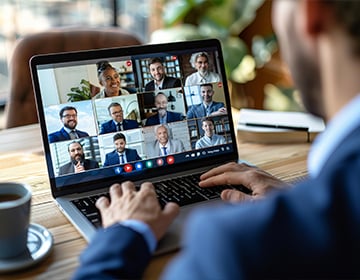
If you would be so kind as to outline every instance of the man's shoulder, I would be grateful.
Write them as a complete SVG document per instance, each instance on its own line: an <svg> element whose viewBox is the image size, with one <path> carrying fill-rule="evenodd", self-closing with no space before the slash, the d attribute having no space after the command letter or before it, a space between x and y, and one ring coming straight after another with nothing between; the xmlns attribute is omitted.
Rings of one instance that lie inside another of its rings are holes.
<svg viewBox="0 0 360 280"><path fill-rule="evenodd" d="M62 135L64 131L64 128L60 128L62 129L56 131L49 134L49 138L51 136L55 136Z"/></svg>
<svg viewBox="0 0 360 280"><path fill-rule="evenodd" d="M181 113L177 112L168 111L168 117L169 115L170 119L181 120L183 119L183 115Z"/></svg>
<svg viewBox="0 0 360 280"><path fill-rule="evenodd" d="M149 91L154 89L154 80L153 80L149 82L145 85L145 91Z"/></svg>
<svg viewBox="0 0 360 280"><path fill-rule="evenodd" d="M105 156L111 156L117 154L117 152L118 151L114 150L105 154L107 155Z"/></svg>
<svg viewBox="0 0 360 280"><path fill-rule="evenodd" d="M181 82L179 78L172 77L168 76L165 76L164 81L164 83L168 84L169 83L173 86L181 86Z"/></svg>
<svg viewBox="0 0 360 280"><path fill-rule="evenodd" d="M101 124L102 127L107 127L111 125L112 121L113 120L108 120L110 121L107 121Z"/></svg>
<svg viewBox="0 0 360 280"><path fill-rule="evenodd" d="M64 128L63 128L59 130L51 133L48 135L49 141L50 143L63 140L66 140L65 132Z"/></svg>
<svg viewBox="0 0 360 280"><path fill-rule="evenodd" d="M130 119L124 119L124 122L127 122L129 124L136 124L137 126L137 121Z"/></svg>
<svg viewBox="0 0 360 280"><path fill-rule="evenodd" d="M86 162L91 165L98 165L98 162L95 160L89 159L85 159L85 163Z"/></svg>
<svg viewBox="0 0 360 280"><path fill-rule="evenodd" d="M59 167L59 170L67 169L68 167L72 165L72 164L73 163L70 162L66 163L63 165Z"/></svg>

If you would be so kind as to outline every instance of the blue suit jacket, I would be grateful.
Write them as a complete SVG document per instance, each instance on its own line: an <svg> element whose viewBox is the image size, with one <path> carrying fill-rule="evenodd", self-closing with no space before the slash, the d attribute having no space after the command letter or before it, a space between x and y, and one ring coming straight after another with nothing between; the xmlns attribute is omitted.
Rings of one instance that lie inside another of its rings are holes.
<svg viewBox="0 0 360 280"><path fill-rule="evenodd" d="M99 134L111 133L112 132L117 132L117 128L113 120L111 120L106 122L101 125L100 133ZM139 127L138 123L134 120L124 119L123 122L123 129L125 130L137 128Z"/></svg>
<svg viewBox="0 0 360 280"><path fill-rule="evenodd" d="M70 140L70 135L66 132L64 128L59 129L61 130L52 133L48 135L49 142L52 143L60 141ZM81 130L76 130L77 135L78 133L79 138L87 137L90 135L86 132L80 131Z"/></svg>
<svg viewBox="0 0 360 280"><path fill-rule="evenodd" d="M104 166L108 166L113 165L120 164L119 156L116 150L106 154L105 159ZM128 162L139 160L141 160L141 158L138 154L136 149L132 149L126 148L125 151L126 157Z"/></svg>
<svg viewBox="0 0 360 280"><path fill-rule="evenodd" d="M175 112L171 112L167 111L167 123L179 121L181 121L185 118L184 117L181 113ZM157 125L160 124L158 113L150 117L146 120L145 126Z"/></svg>
<svg viewBox="0 0 360 280"><path fill-rule="evenodd" d="M187 113L187 119L198 118L202 118L206 116L206 111L204 105L203 107L203 103L199 103L201 104L194 105L190 107ZM215 102L214 100L210 108L210 113L216 112L217 111L221 108L225 107L223 102Z"/></svg>
<svg viewBox="0 0 360 280"><path fill-rule="evenodd" d="M277 192L265 199L254 203L230 204L212 211L202 209L190 218L184 240L184 248L179 256L167 269L164 278L179 279L250 279L273 278L359 278L360 240L360 127L348 136L331 156L317 178L306 181L287 191ZM96 237L97 242L92 242L83 255L77 276L98 278L107 277L130 276L122 273L130 271L136 263L140 272L144 270L143 264L149 261L147 247L136 239L138 235L119 226L106 232L101 231ZM115 238L126 231L125 238ZM133 277L138 277L138 272L133 272ZM134 240L129 239L130 234Z"/></svg>

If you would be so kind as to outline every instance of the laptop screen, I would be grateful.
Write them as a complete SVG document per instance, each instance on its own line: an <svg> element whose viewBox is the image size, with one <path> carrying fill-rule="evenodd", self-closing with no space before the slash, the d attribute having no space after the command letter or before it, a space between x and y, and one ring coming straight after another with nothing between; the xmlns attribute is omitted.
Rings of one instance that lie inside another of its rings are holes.
<svg viewBox="0 0 360 280"><path fill-rule="evenodd" d="M54 195L87 190L126 180L144 180L157 176L209 166L218 162L237 159L236 143L233 128L229 95L220 45L217 40L201 40L196 41L66 53L34 56L31 61L31 68L50 182Z"/></svg>

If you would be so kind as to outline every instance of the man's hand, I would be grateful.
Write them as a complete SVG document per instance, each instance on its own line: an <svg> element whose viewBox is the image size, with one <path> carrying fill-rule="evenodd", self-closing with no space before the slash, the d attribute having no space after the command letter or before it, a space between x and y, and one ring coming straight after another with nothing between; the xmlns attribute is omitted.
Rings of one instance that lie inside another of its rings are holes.
<svg viewBox="0 0 360 280"><path fill-rule="evenodd" d="M75 173L79 173L85 171L85 169L81 162L79 160L75 166Z"/></svg>
<svg viewBox="0 0 360 280"><path fill-rule="evenodd" d="M97 200L96 205L101 214L103 225L105 228L110 226L115 223L131 219L138 220L148 224L157 239L157 240L161 239L169 226L179 212L179 206L174 203L168 203L162 211L153 186L151 183L143 183L139 191L136 191L135 186L132 182L127 181L121 184L115 184L110 187L110 192L111 202L105 197L101 197Z"/></svg>
<svg viewBox="0 0 360 280"><path fill-rule="evenodd" d="M281 189L289 187L289 185L261 169L244 164L229 163L213 169L207 172L200 177L201 181L199 182L200 187L210 187L227 184L236 185L243 185L253 192L249 195L239 191L233 190L224 190L221 194L221 198L226 201L236 202L239 201L251 200L255 199L262 198L270 191L277 189Z"/></svg>
<svg viewBox="0 0 360 280"><path fill-rule="evenodd" d="M227 109L224 107L221 108L216 111L211 113L209 116L217 116L227 114Z"/></svg>

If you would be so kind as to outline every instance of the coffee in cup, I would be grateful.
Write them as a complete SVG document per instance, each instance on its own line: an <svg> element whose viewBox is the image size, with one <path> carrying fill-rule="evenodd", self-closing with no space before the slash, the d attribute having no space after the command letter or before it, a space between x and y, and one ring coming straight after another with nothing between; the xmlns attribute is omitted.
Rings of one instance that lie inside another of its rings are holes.
<svg viewBox="0 0 360 280"><path fill-rule="evenodd" d="M28 231L30 219L31 194L31 190L29 186L21 183L5 182L0 182L0 259L6 259L18 256L27 250L27 245Z"/></svg>

